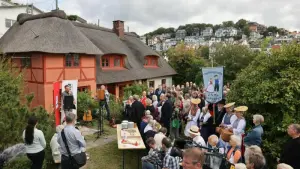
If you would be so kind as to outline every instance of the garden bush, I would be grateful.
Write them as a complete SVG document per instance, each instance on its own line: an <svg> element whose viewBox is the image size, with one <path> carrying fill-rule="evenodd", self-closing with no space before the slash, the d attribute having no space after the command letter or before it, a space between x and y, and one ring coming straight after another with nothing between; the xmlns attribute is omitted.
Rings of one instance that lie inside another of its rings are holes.
<svg viewBox="0 0 300 169"><path fill-rule="evenodd" d="M274 164L276 164L276 157L280 157L283 146L287 141L288 137L286 130L288 125L292 123L299 123L300 119L299 113L300 113L300 44L292 44L290 45L284 45L281 49L272 51L270 54L263 52L253 60L249 66L242 70L242 72L237 75L237 78L234 82L228 95L228 101L230 102L234 101L238 105L246 105L249 107L246 118L247 122L247 129L250 129L252 122L252 115L257 113L262 114L265 118L265 122L263 126L265 132L263 136L263 150L269 164L269 168L274 168Z"/></svg>
<svg viewBox="0 0 300 169"><path fill-rule="evenodd" d="M147 84L143 83L145 84L134 83L134 84L129 86L129 85L124 88L124 95L123 99L126 100L130 97L128 96L137 95L141 96L143 91L148 91L148 87Z"/></svg>
<svg viewBox="0 0 300 169"><path fill-rule="evenodd" d="M51 151L49 145L51 138L55 132L54 124L55 125L53 116L47 112L44 108L41 107L31 108L30 105L34 97L33 94L25 95L23 93L24 84L23 73L16 70L11 69L11 64L6 60L0 58L0 136L0 152L9 147L14 145L18 143L23 143L22 135L25 128L27 124L28 117L35 115L38 119L38 123L37 128L43 131L44 133L47 144L46 150L45 165L46 167L46 163L51 163L52 159ZM12 168L16 169L20 167L26 168L27 161L23 158L19 158L6 164L6 168Z"/></svg>

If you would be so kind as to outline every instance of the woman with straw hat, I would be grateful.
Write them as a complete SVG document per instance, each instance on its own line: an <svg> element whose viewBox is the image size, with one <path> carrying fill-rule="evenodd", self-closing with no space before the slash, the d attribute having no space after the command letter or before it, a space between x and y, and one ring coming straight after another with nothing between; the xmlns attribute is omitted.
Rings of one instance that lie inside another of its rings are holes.
<svg viewBox="0 0 300 169"><path fill-rule="evenodd" d="M197 126L197 122L200 114L200 107L199 109L198 104L202 101L198 98L192 98L191 101L191 108L187 117L187 121L188 121L186 126L185 129L184 133L186 137L189 137L189 131L192 125L193 125Z"/></svg>
<svg viewBox="0 0 300 169"><path fill-rule="evenodd" d="M232 125L230 129L230 131L232 131L234 135L237 135L241 137L242 135L243 133L244 135L244 130L246 126L246 122L244 118L244 116L245 112L249 109L248 108L247 106L239 106L234 109L235 111L235 115L236 113L237 118Z"/></svg>

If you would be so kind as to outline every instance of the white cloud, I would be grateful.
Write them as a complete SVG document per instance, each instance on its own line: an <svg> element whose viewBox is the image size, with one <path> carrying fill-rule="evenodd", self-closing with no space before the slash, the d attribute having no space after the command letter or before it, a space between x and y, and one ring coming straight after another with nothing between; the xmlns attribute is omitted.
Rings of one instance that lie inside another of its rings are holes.
<svg viewBox="0 0 300 169"><path fill-rule="evenodd" d="M279 27L283 27L287 29L300 29L300 22L298 22L297 17L300 13L300 0L294 0L285 1L281 0L200 0L59 0L59 8L63 10L68 14L75 14L79 15L90 22L97 23L97 20L100 19L100 25L112 28L112 20L117 19L125 20L126 30L129 25L130 31L134 31L139 34L143 34L159 27L167 27L171 26L176 28L180 25L190 23L206 23L219 24L223 21L231 20L236 21L241 18L257 22L268 25L274 25ZM28 3L33 3L38 7L45 11L48 11L55 8L55 0L12 0L24 4L28 1Z"/></svg>

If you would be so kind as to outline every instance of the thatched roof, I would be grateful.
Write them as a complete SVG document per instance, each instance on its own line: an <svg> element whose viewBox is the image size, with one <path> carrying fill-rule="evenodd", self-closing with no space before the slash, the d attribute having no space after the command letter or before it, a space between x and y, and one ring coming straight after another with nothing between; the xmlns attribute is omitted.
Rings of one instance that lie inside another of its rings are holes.
<svg viewBox="0 0 300 169"><path fill-rule="evenodd" d="M74 22L72 23L78 27L83 34L87 36L104 54L120 54L125 55L125 65L126 69L121 71L111 70L102 70L100 64L100 60L102 55L97 57L97 84L104 84L120 82L136 80L167 76L177 74L162 57L156 52L143 43L141 41L135 34L126 32L123 38L119 38L111 29L85 24ZM159 67L154 69L148 68L144 68L144 58L149 55L153 56L157 56L159 59Z"/></svg>
<svg viewBox="0 0 300 169"><path fill-rule="evenodd" d="M162 57L142 42L135 34L126 32L123 38L118 37L111 29L65 20L66 16L64 12L60 11L61 12L53 12L35 16L19 15L18 20L0 40L0 49L5 53L30 52L63 53L79 53L92 54L96 55L97 64L97 84L105 84L144 79L174 75L176 73ZM125 56L125 70L102 70L100 64L100 60L103 55L108 55L111 54L117 54ZM144 68L144 58L149 55L158 57L159 61L158 68Z"/></svg>
<svg viewBox="0 0 300 169"><path fill-rule="evenodd" d="M31 16L22 14L18 16L18 20L5 34L0 40L0 50L4 53L36 52L55 53L63 53L61 54L69 53L92 54L102 54L103 52L96 47L92 42L75 27L70 21L65 19L66 15L62 10L53 12Z"/></svg>

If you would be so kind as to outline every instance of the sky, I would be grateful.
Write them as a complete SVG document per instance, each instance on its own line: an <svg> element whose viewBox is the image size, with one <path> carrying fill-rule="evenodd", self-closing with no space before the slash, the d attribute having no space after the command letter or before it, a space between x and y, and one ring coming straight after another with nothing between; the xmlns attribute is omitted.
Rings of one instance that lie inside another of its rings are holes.
<svg viewBox="0 0 300 169"><path fill-rule="evenodd" d="M191 23L203 23L220 24L224 21L231 20L235 22L242 18L251 21L255 21L268 26L272 25L290 30L300 30L300 22L296 19L300 14L300 0L216 0L58 0L58 7L63 10L68 14L75 14L85 19L90 23L98 23L98 18L100 21L100 26L112 28L112 20L125 20L125 27L126 31L135 32L141 35L154 30L160 27L172 27L176 28L180 25ZM55 9L55 0L13 0L11 1L24 4L28 3L33 4L45 12Z"/></svg>

